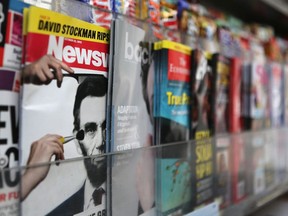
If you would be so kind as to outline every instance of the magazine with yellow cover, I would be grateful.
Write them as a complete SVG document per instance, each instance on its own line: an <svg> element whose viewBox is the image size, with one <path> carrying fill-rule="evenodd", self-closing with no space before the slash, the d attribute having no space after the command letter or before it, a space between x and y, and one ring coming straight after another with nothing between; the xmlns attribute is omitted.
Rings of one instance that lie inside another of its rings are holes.
<svg viewBox="0 0 288 216"><path fill-rule="evenodd" d="M22 173L21 184L22 215L63 215L62 213L71 215L84 214L92 211L97 215L105 213L106 165L106 160L93 159L93 156L104 153L106 149L105 135L106 131L106 109L107 79L110 33L107 29L72 17L48 10L31 6L24 20L28 20L27 24L25 46L25 65L23 69L21 91L20 146L21 151L20 162L22 166L26 165L30 166L48 164L55 160L59 166L51 166L47 165L40 168L42 172L38 172L33 169L27 169ZM91 198L95 189L101 192L100 202L94 202ZM61 164L61 160L78 158L76 163Z"/></svg>

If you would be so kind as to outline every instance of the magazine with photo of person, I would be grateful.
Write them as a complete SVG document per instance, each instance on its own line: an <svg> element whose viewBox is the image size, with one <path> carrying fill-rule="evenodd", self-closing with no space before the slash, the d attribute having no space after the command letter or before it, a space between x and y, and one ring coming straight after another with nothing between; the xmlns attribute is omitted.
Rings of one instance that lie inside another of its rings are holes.
<svg viewBox="0 0 288 216"><path fill-rule="evenodd" d="M217 71L218 54L212 54L199 49L193 51L192 56L192 79L191 90L192 94L191 119L191 127L190 138L195 142L192 146L192 159L191 163L193 168L192 173L194 183L192 190L192 194L194 194L193 207L197 207L203 204L209 203L215 196L215 182L216 164L215 160L216 146L216 141L213 137L215 133L215 117L214 119L215 111L215 90L216 82L215 75Z"/></svg>
<svg viewBox="0 0 288 216"><path fill-rule="evenodd" d="M107 173L106 160L90 160L93 156L105 153L106 147L106 97L108 83L107 79L110 33L107 29L72 17L48 10L32 6L26 14L27 23L24 60L25 64L22 73L21 99L20 138L20 166L28 165L47 164L55 160L89 157L81 163L76 163L75 167L68 169L63 166L42 167L42 172L35 172L35 169L26 169L21 175L21 210L24 215L43 215L67 213L74 214L91 211L90 206L95 213L106 211L105 196L102 196L102 204L89 204L89 196L92 196L94 188L105 193ZM69 181L69 177L76 169L78 174L73 180L73 182ZM56 183L52 180L61 173L62 181ZM40 194L50 200L49 205L42 199L38 199ZM62 192L55 197L55 193L60 190ZM76 198L78 205L72 205ZM47 192L47 187L53 188ZM74 194L78 189L78 193Z"/></svg>
<svg viewBox="0 0 288 216"><path fill-rule="evenodd" d="M1 67L0 70L0 138L0 149L1 153L0 157L1 179L1 200L0 204L1 214L15 216L17 216L19 211L19 171L17 167L19 166L19 147L18 149L19 133L18 121L19 117L19 101L20 79L20 72L12 69Z"/></svg>
<svg viewBox="0 0 288 216"><path fill-rule="evenodd" d="M109 74L109 91L108 110L111 111L107 129L110 133L111 137L107 137L110 143L108 152L119 153L112 156L111 167L111 200L111 215L140 215L151 214L155 211L154 198L154 155L153 150L141 150L128 153L126 152L135 149L153 146L153 109L153 91L154 73L151 61L153 50L151 39L148 32L144 31L147 29L146 23L133 21L118 17L111 25L114 32L113 37L113 43L110 54L112 59ZM122 199L125 194L125 200Z"/></svg>

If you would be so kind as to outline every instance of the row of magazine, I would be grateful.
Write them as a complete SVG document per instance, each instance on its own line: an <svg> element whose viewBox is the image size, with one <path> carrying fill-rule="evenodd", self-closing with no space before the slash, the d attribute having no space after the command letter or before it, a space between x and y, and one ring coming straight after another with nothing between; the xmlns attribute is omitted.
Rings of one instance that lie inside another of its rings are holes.
<svg viewBox="0 0 288 216"><path fill-rule="evenodd" d="M3 174L8 191L3 194L3 211L12 215L66 215L183 215L211 202L217 197L221 198L220 207L226 207L230 201L237 202L247 195L246 185L232 174L243 167L237 162L232 172L218 167L218 163L229 164L231 152L243 152L239 158L244 164L244 146L239 151L232 147L241 145L224 139L215 139L215 134L222 135L248 129L263 129L267 120L271 121L273 126L283 126L285 118L284 89L284 71L280 65L278 69L264 70L263 65L245 64L239 59L192 48L183 44L167 40L157 40L151 29L151 24L120 16L112 18L109 28L87 22L85 12L88 7L76 2L60 1L53 5L60 13L11 0L1 2L2 10L6 12L3 33L3 67L0 72L1 116L0 120L1 168L30 167L14 173L8 172ZM269 142L260 140L261 136L255 138L255 154L251 158L263 159L263 153L268 162L257 161L255 166L255 191L277 185L274 162L264 150ZM233 191L233 200L229 180L236 178ZM271 183L262 184L267 171ZM18 200L21 204L21 211L15 203L4 202ZM281 171L286 172L287 166L284 160ZM78 10L77 18L69 16ZM279 152L286 148L282 142ZM150 147L160 145L164 147L154 149ZM15 198L7 197L16 192ZM221 182L222 187L216 185ZM259 145L261 150L256 150Z"/></svg>

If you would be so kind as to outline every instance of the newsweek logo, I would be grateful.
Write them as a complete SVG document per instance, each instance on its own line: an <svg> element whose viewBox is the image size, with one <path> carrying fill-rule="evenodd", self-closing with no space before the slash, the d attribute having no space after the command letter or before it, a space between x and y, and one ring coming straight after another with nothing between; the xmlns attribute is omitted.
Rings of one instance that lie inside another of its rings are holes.
<svg viewBox="0 0 288 216"><path fill-rule="evenodd" d="M31 33L29 36L30 40L30 45L34 45L27 48L27 61L32 62L40 58L46 54L51 54L71 67L84 69L101 71L106 72L108 71L108 44L86 41L75 39L60 37L52 35L49 36L45 35ZM44 47L40 50L39 47Z"/></svg>
<svg viewBox="0 0 288 216"><path fill-rule="evenodd" d="M130 41L129 40L129 34L130 33L126 32L125 37L124 51L125 51L124 57L126 60L138 63L143 62L141 63L146 64L150 62L150 55L149 48L145 46L140 46L140 43L134 44Z"/></svg>
<svg viewBox="0 0 288 216"><path fill-rule="evenodd" d="M190 59L190 55L189 55L179 52L173 50L169 50L168 53L168 79L171 80L189 82L190 80L190 66L191 62Z"/></svg>

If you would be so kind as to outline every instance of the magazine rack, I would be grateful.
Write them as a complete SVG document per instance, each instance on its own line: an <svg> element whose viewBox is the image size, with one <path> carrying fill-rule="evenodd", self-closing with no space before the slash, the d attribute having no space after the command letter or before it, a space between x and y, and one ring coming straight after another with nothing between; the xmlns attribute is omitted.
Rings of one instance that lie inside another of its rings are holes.
<svg viewBox="0 0 288 216"><path fill-rule="evenodd" d="M165 145L126 151L113 154L106 154L93 158L81 158L66 160L59 162L52 162L48 164L41 164L31 167L16 167L8 170L4 169L1 172L1 212L5 212L8 215L18 215L20 211L19 208L19 181L23 173L28 169L33 172L51 167L45 184L40 183L37 187L43 187L45 194L40 194L36 191L32 191L26 199L21 203L22 207L22 212L29 212L29 215L43 215L50 211L74 192L79 189L85 180L85 176L83 164L83 160L106 160L108 163L107 170L114 170L116 162L121 168L123 175L115 175L108 171L108 179L110 179L108 193L114 193L110 199L107 211L107 215L111 215L112 209L120 215L133 212L137 207L138 203L136 193L131 185L137 183L137 166L130 166L137 163L138 159L144 154L150 154L156 156L163 152L173 152L181 150L193 149L194 142L186 142L184 143L173 143ZM202 213L214 212L213 215L217 215L218 211L223 213L223 215L246 215L254 211L268 202L287 191L288 187L288 165L287 161L288 147L286 141L288 137L288 128L280 128L254 132L250 132L213 138L217 142L224 139L228 141L229 147L226 164L230 176L222 187L229 191L231 195L227 204L223 209L219 209L218 202L220 197L217 197L205 206L197 209L192 208L190 213L186 212L186 215L197 215L197 212L202 211ZM241 161L236 160L241 150L238 145L241 145L246 153L245 160ZM222 173L219 171L214 177L216 189L220 187L219 182ZM176 176L175 184L183 184L185 179L182 175ZM242 187L242 197L236 199L235 194L237 189L234 187ZM187 158L182 158L179 164L191 161L191 154L187 154ZM26 206L24 202L33 200L34 208ZM186 190L193 188L193 177L191 176L192 181L186 186ZM181 169L181 165L171 169L171 178L175 170ZM240 166L238 172L234 171L238 163ZM218 159L216 166L221 166ZM50 185L49 189L44 187L48 184ZM186 192L192 195L192 190ZM167 191L172 190L168 186ZM182 209L187 208L183 204ZM237 180L236 176L241 176ZM270 178L270 183L266 180ZM49 199L49 205L46 204Z"/></svg>
<svg viewBox="0 0 288 216"><path fill-rule="evenodd" d="M203 206L194 205L195 193L195 177L192 173L195 168L193 163L195 152L195 141L168 144L123 151L115 153L107 153L100 156L90 157L81 157L31 166L24 166L1 170L1 177L0 212L4 215L45 215L82 187L86 177L84 163L87 159L94 162L105 161L107 173L107 183L106 187L107 201L107 212L101 212L100 215L138 215L141 190L154 204L149 216L159 213L158 204L169 206L171 200L163 200L154 193L155 179L173 178L175 184L162 186L163 191L169 193L176 187L182 186L182 193L174 196L186 196L185 202L178 204L177 209L179 215L219 215L220 211L224 215L247 215L288 190L288 147L286 143L288 127L269 129L258 131L223 135L212 138L219 150L212 152L215 156L211 164L216 169L211 178L213 185L213 198ZM21 200L19 191L23 189L22 185L23 175L27 172L40 172L44 169L50 169L44 181L37 185L40 190L32 190L25 200ZM158 156L164 152L172 155L178 152L185 152L184 157L165 167L172 172L167 176L157 175L157 170L144 168L154 167L159 163ZM51 0L25 0L26 3L50 9ZM147 178L147 185L139 185L138 178ZM91 7L77 2L82 7ZM27 202L33 203L33 206L24 204ZM206 153L208 156L211 152Z"/></svg>

